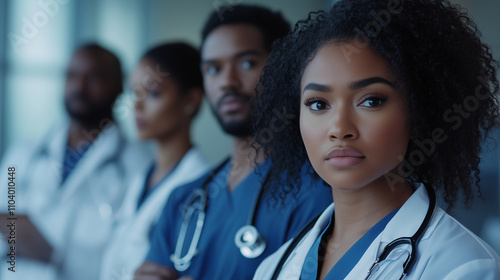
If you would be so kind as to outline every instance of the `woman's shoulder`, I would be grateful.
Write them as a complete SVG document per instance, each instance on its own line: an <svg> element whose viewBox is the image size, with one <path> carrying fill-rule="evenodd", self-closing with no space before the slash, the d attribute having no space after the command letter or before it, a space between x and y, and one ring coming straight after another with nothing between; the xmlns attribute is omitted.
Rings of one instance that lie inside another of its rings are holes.
<svg viewBox="0 0 500 280"><path fill-rule="evenodd" d="M479 237L463 225L453 217L440 208L437 208L436 213L437 219L435 228L431 239L432 243L439 242L442 244L455 244L460 246L451 246L454 248L470 255L475 255L488 258L490 257L500 262L500 258L496 251Z"/></svg>
<svg viewBox="0 0 500 280"><path fill-rule="evenodd" d="M430 228L423 237L418 247L418 252L421 256L421 259L428 259L426 269L422 271L425 280L424 275L432 276L437 276L437 273L445 273L439 279L500 279L500 258L497 252L479 237L443 210L437 207Z"/></svg>

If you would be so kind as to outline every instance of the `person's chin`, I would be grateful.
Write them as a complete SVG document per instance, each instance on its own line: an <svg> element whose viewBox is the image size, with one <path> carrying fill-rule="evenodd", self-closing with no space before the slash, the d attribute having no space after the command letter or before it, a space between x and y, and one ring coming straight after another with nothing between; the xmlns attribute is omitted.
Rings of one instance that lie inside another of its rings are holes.
<svg viewBox="0 0 500 280"><path fill-rule="evenodd" d="M68 113L72 119L76 120L83 123L87 123L92 121L96 118L93 115L85 110L76 110L72 109L74 110L68 110Z"/></svg>
<svg viewBox="0 0 500 280"><path fill-rule="evenodd" d="M225 111L219 112L219 116L226 122L239 122L244 121L251 118L250 117L251 113L250 108L244 107L237 110Z"/></svg>
<svg viewBox="0 0 500 280"><path fill-rule="evenodd" d="M222 120L225 124L238 123L243 123L250 119L249 115L241 112L240 112L233 114L223 115Z"/></svg>

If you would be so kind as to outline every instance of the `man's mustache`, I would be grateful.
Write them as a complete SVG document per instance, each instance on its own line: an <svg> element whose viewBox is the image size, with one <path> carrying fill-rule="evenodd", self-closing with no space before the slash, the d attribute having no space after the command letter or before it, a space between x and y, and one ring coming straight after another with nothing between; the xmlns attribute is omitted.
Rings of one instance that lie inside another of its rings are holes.
<svg viewBox="0 0 500 280"><path fill-rule="evenodd" d="M242 92L236 91L228 91L223 94L223 95L216 103L216 108L219 108L226 98L232 97L236 98L241 99L246 102L250 102L252 98L253 97L240 93Z"/></svg>

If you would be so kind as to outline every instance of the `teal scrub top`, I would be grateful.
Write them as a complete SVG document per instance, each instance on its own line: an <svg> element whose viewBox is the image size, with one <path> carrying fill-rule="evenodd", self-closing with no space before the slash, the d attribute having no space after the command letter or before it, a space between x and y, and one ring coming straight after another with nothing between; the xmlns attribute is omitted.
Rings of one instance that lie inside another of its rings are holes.
<svg viewBox="0 0 500 280"><path fill-rule="evenodd" d="M226 182L231 162L226 163L206 186L209 197L205 220L198 246L198 252L186 271L179 272L179 276L190 276L197 280L208 279L252 279L254 273L260 263L287 241L296 235L304 226L332 203L331 189L320 180L304 172L302 179L302 186L296 196L288 195L283 205L272 197L268 192L263 193L256 211L253 224L264 237L267 244L263 254L256 258L252 259L245 258L236 246L234 241L236 233L240 228L248 224L249 217L265 176L271 166L270 160L260 165L229 193ZM182 214L187 205L186 201L190 198L194 190L201 188L210 174L206 175L191 183L180 187L173 191L166 204L161 217L154 231L149 254L147 260L170 268L175 269L170 257L175 250L183 218ZM185 256L193 235L197 218L196 213L190 220L181 256Z"/></svg>

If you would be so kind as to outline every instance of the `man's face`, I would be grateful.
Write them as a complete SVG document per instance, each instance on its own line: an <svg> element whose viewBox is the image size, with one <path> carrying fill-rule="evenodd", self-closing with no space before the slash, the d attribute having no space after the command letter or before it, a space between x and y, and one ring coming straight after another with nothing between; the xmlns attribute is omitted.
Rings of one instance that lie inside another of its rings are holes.
<svg viewBox="0 0 500 280"><path fill-rule="evenodd" d="M206 94L212 109L215 115L225 132L237 137L245 137L251 135L250 115L251 111L251 100L255 95L255 89L262 70L267 60L268 53L265 49L261 31L252 25L246 24L230 24L218 27L207 36L202 49L202 69Z"/></svg>
<svg viewBox="0 0 500 280"><path fill-rule="evenodd" d="M74 54L69 64L66 74L66 80L64 96L64 101L66 109L72 119L82 123L93 124L100 122L103 118L110 117L115 99L122 92L118 74L113 72L115 68L112 63L110 58L107 54L94 51L82 50Z"/></svg>

